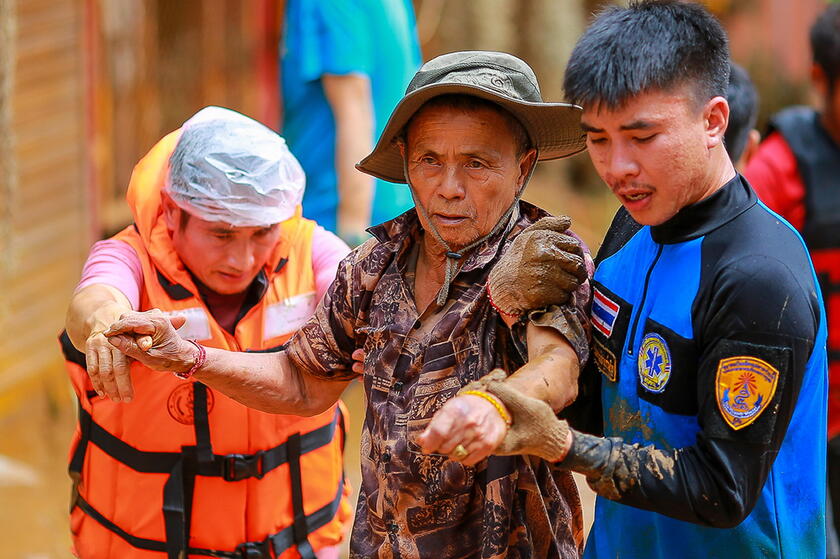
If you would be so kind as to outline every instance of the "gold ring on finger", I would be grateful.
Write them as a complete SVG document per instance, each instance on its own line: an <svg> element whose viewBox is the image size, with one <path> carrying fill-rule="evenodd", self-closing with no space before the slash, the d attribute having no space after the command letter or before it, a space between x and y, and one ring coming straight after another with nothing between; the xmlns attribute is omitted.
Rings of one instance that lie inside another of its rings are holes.
<svg viewBox="0 0 840 559"><path fill-rule="evenodd" d="M452 455L456 460L462 460L468 456L469 452L462 444L458 444L454 449Z"/></svg>

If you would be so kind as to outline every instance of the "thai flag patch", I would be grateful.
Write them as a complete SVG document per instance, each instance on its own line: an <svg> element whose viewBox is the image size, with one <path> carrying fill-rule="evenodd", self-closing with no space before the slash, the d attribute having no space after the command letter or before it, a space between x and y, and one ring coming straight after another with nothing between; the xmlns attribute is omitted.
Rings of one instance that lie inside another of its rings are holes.
<svg viewBox="0 0 840 559"><path fill-rule="evenodd" d="M608 338L610 337L620 309L619 305L606 296L595 287L594 291L591 315L592 315L592 324L601 333Z"/></svg>

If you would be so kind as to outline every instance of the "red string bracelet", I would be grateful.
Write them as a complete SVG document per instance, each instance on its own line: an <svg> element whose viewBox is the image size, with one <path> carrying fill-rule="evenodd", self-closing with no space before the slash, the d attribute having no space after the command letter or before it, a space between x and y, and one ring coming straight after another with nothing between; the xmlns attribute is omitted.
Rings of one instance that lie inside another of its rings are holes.
<svg viewBox="0 0 840 559"><path fill-rule="evenodd" d="M194 374L206 361L206 351L204 347L193 340L186 340L193 344L197 349L199 353L190 369L184 372L173 372L174 375L179 378L185 380L191 378Z"/></svg>
<svg viewBox="0 0 840 559"><path fill-rule="evenodd" d="M493 300L492 295L490 290L489 281L485 286L489 301L492 307L498 312L503 315L513 318L517 318L520 316L516 314L509 313L499 308Z"/></svg>

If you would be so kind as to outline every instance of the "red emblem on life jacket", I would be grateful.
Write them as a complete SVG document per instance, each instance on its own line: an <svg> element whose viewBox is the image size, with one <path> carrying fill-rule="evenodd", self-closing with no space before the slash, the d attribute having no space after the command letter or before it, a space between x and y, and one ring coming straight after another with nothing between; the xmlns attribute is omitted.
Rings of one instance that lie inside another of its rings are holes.
<svg viewBox="0 0 840 559"><path fill-rule="evenodd" d="M168 399L167 406L168 411L171 417L180 423L187 425L194 425L194 403L193 382L181 384L172 391ZM214 396L211 390L207 387L207 408L208 414L212 411L214 404Z"/></svg>

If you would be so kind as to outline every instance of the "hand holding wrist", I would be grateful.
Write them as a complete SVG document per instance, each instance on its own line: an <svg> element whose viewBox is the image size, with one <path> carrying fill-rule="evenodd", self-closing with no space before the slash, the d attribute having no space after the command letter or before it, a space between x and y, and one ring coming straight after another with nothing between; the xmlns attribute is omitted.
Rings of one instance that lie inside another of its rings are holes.
<svg viewBox="0 0 840 559"><path fill-rule="evenodd" d="M480 390L464 390L459 391L458 395L467 395L479 397L490 403L495 409L508 428L510 428L512 423L512 419L510 414L505 406L498 398L487 392Z"/></svg>
<svg viewBox="0 0 840 559"><path fill-rule="evenodd" d="M505 437L494 453L501 455L535 455L550 461L557 462L565 458L572 440L567 422L558 419L549 404L539 399L524 395L506 381L507 375L502 369L495 369L483 377L466 385L459 391L459 395L477 392L487 393L501 404L511 420Z"/></svg>
<svg viewBox="0 0 840 559"><path fill-rule="evenodd" d="M181 361L184 363L183 367L179 367L177 371L173 370L173 374L179 378L184 379L189 379L203 366L206 361L206 351L203 346L192 340L187 340L182 344L184 359Z"/></svg>

